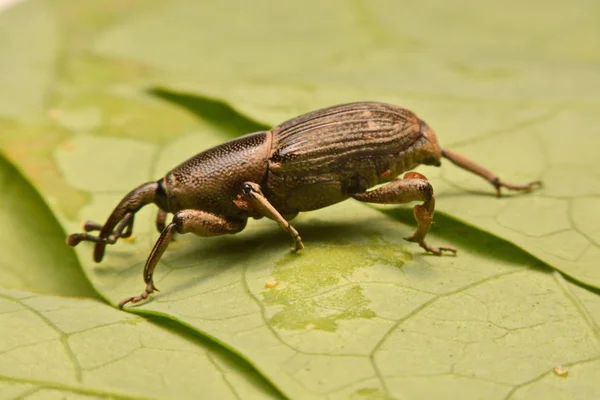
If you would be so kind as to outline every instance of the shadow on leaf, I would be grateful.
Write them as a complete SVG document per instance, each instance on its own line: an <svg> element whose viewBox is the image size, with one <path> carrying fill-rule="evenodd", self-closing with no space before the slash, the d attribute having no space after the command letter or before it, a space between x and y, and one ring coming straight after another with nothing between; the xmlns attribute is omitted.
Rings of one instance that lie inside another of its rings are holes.
<svg viewBox="0 0 600 400"><path fill-rule="evenodd" d="M191 94L172 91L162 88L154 88L149 90L149 94L177 105L185 109L194 114L199 118L221 128L232 137L236 137L244 134L271 129L269 127L243 115L224 102L201 96Z"/></svg>
<svg viewBox="0 0 600 400"><path fill-rule="evenodd" d="M240 356L239 353L226 344L213 337L200 332L181 321L163 314L154 313L154 312L143 310L137 314L142 316L147 320L167 330L171 333L197 345L201 348L207 349L207 356L217 365L211 357L216 357L223 364L232 370L240 371L245 374L249 374L254 384L259 385L265 394L273 398L284 398L283 394L269 381L252 366L248 360Z"/></svg>
<svg viewBox="0 0 600 400"><path fill-rule="evenodd" d="M537 259L517 246L496 236L454 219L444 214L438 212L435 215L433 224L431 228L430 233L435 235L441 239L445 239L457 247L458 251L457 257L460 257L461 250L467 251L487 257L493 258L502 261L520 265L526 265L541 272L550 273L552 268L545 263ZM412 209L407 208L392 208L386 209L373 207L379 211L402 223L410 225L415 224Z"/></svg>

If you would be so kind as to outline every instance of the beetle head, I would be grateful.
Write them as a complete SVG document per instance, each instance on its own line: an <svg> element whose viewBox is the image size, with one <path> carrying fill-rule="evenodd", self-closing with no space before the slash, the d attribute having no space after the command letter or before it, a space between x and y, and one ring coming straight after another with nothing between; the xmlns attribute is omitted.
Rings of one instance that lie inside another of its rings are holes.
<svg viewBox="0 0 600 400"><path fill-rule="evenodd" d="M422 119L420 122L422 138L426 139L421 141L420 152L423 156L421 163L427 165L441 166L441 148L438 142L437 137L433 129L427 125Z"/></svg>

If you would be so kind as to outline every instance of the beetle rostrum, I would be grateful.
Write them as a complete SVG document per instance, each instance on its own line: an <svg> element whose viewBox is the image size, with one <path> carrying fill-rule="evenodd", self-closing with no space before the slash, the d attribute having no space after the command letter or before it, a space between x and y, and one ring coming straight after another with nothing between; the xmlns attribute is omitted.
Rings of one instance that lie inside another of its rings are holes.
<svg viewBox="0 0 600 400"><path fill-rule="evenodd" d="M193 233L199 236L212 236L237 233L243 230L249 218L267 217L278 223L292 238L292 252L304 248L300 234L288 223L300 213L323 208L351 198L366 203L401 204L417 201L422 202L413 208L418 227L413 235L404 239L416 243L428 252L439 255L443 252L457 253L453 247L432 247L424 240L431 226L435 205L433 188L424 175L409 171L400 179L396 177L422 164L440 166L442 158L485 179L493 185L499 197L501 188L520 191L530 190L541 183L536 181L521 186L502 181L492 172L461 155L441 148L433 129L409 110L395 105L373 102L357 102L318 110L287 121L269 131L252 133L203 151L174 168L158 181L145 183L128 193L119 203L103 225L89 221L84 223L85 233L70 234L65 241L73 247L83 241L95 242L94 261L102 261L106 245L132 234L135 213L147 204L154 203L159 207L156 223L160 235L146 262L143 275L146 286L142 294L122 300L119 307L146 299L154 292L153 273L160 258L176 233ZM173 214L172 222L166 224L168 213ZM386 184L374 190L368 189L382 183ZM93 231L100 231L97 236L89 234Z"/></svg>

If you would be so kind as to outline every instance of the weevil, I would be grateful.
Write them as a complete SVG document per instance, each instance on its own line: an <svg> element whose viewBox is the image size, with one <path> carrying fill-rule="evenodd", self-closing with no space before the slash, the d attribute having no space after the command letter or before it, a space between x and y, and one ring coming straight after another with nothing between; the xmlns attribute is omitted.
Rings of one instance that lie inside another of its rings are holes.
<svg viewBox="0 0 600 400"><path fill-rule="evenodd" d="M416 243L426 251L438 255L444 252L457 253L454 247L432 247L424 240L431 226L435 205L433 188L424 175L414 172L408 172L400 179L396 178L421 164L440 167L442 158L485 179L493 185L499 197L501 188L520 191L530 190L541 183L537 181L522 185L511 184L501 180L492 172L461 155L440 147L434 130L410 110L394 105L375 102L358 102L325 108L291 119L270 130L248 134L199 153L176 167L159 180L142 184L127 194L119 203L103 225L89 221L83 222L84 233L72 234L66 238L67 245L76 246L82 241L95 242L94 261L101 262L107 245L116 243L118 239L131 237L135 215L143 206L153 203L158 207L156 226L160 234L146 262L143 273L145 288L142 294L122 300L118 307L144 300L157 289L152 281L156 265L176 233L193 233L199 236L212 236L238 233L244 229L249 218L259 219L265 217L275 221L292 237L292 252L303 249L304 245L298 231L288 223L300 213L327 207L350 198L369 203L398 204L420 201L413 209L417 227L413 235L404 239ZM173 214L172 222L166 224L168 214ZM380 184L386 184L372 190L368 189ZM99 231L98 236L91 235L91 231Z"/></svg>

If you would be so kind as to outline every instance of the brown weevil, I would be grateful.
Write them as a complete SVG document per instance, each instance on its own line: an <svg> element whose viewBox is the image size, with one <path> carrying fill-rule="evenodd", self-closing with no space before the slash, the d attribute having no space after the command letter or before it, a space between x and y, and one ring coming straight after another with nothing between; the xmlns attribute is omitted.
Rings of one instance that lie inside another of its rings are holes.
<svg viewBox="0 0 600 400"><path fill-rule="evenodd" d="M153 282L153 273L159 260L171 241L175 232L209 236L238 233L243 230L249 218L270 218L279 224L293 239L292 252L304 248L300 235L288 222L302 212L323 208L351 198L363 202L395 204L423 201L413 208L417 226L416 232L405 240L418 243L426 251L439 255L444 251L456 253L453 247L432 247L424 240L431 226L435 205L433 188L424 176L415 172L407 172L401 180L395 177L422 164L440 166L442 156L460 167L481 176L494 186L498 195L502 187L513 190L531 190L539 181L523 185L514 185L502 181L490 171L456 153L441 148L433 130L412 112L399 106L374 102L357 102L318 110L292 119L270 130L246 135L204 151L180 164L158 181L145 183L127 194L116 207L103 225L88 221L83 224L85 232L100 231L98 237L87 233L76 233L67 237L66 243L74 247L82 241L95 241L94 261L102 261L106 245L131 235L135 213L147 204L154 203L159 209L156 224L160 235L146 262L143 277L146 287L142 294L122 300L118 306L141 301L157 290ZM165 224L168 213L175 214L171 223ZM382 183L388 183L374 190L367 189Z"/></svg>

